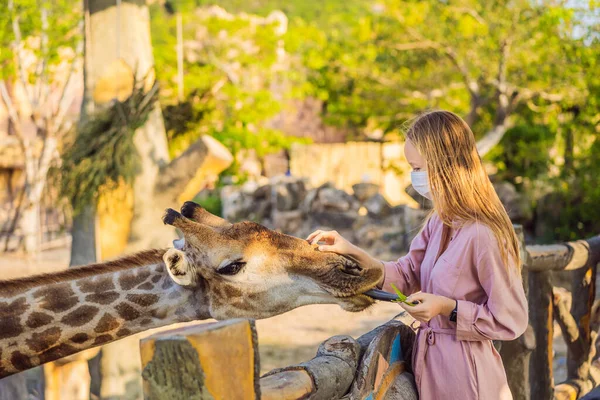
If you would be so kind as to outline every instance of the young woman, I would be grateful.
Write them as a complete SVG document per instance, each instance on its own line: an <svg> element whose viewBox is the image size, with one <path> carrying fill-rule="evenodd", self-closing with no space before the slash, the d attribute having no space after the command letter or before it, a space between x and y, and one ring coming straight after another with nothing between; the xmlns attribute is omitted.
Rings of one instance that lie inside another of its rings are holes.
<svg viewBox="0 0 600 400"><path fill-rule="evenodd" d="M513 340L525 331L528 321L527 303L521 280L518 240L510 220L487 176L476 148L474 136L468 125L458 115L445 111L435 111L419 116L408 129L405 146L405 155L412 168L411 178L414 189L433 201L434 209L421 231L412 242L408 254L394 262L378 261L334 232L316 231L306 239L312 243L325 242L318 249L348 255L363 264L378 264L384 269L384 277L379 287L392 293L392 283L409 296L408 301L419 303L413 306L400 305L420 323L413 353L412 366L421 400L454 399L512 399L500 355L492 345L492 340Z"/></svg>

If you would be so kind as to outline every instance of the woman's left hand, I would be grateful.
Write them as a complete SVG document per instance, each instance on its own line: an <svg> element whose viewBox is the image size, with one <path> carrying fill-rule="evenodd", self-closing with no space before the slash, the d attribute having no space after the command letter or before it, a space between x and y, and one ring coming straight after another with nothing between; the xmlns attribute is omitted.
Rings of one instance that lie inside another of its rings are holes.
<svg viewBox="0 0 600 400"><path fill-rule="evenodd" d="M410 296L407 298L407 302L414 303L418 301L418 304L411 306L404 303L399 303L407 312L416 319L422 322L428 322L437 315L442 315L449 316L453 310L456 304L455 300L442 296L421 292Z"/></svg>

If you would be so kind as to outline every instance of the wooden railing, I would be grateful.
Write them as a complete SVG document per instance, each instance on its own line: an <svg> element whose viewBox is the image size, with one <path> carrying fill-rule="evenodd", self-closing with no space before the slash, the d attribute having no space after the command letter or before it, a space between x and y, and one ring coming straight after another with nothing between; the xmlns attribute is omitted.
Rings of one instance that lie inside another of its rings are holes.
<svg viewBox="0 0 600 400"><path fill-rule="evenodd" d="M405 313L355 340L348 336L335 336L322 343L315 358L307 362L272 371L260 378L256 332L252 321L240 320L201 325L151 336L141 342L145 399L167 399L190 400L205 392L216 399L277 399L284 400L307 399L348 399L357 400L390 398L406 400L418 399L409 363L415 333L409 328L412 318ZM600 363L594 360L596 353L596 340L600 323L595 298L596 267L600 259L600 237L556 245L524 246L522 230L518 225L516 231L520 237L523 263L522 275L529 302L530 325L522 336L511 342L496 343L504 363L514 400L578 399L600 383ZM567 345L567 381L553 386L553 320L558 322ZM553 271L570 271L573 296L566 290L552 286L551 275Z"/></svg>

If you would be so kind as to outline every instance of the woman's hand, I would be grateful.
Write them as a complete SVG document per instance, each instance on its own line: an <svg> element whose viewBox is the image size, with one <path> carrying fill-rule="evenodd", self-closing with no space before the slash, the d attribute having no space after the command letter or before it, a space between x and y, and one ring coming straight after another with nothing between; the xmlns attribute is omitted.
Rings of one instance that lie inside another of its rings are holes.
<svg viewBox="0 0 600 400"><path fill-rule="evenodd" d="M327 231L317 230L309 235L306 240L312 245L321 241L326 243L318 246L318 251L328 251L343 255L355 261L365 268L378 268L382 270L381 280L377 283L377 287L380 287L384 277L383 265L382 262L372 257L365 251L354 245L344 238L336 231Z"/></svg>
<svg viewBox="0 0 600 400"><path fill-rule="evenodd" d="M319 245L318 249L321 251L328 251L337 253L343 255L354 255L357 249L354 245L344 238L336 231L327 231L317 230L309 235L306 240L311 244L314 244L322 241L326 244Z"/></svg>
<svg viewBox="0 0 600 400"><path fill-rule="evenodd" d="M449 316L454 309L456 304L456 301L443 296L436 295L422 292L415 294L409 296L406 301L412 303L418 302L418 304L411 306L403 303L399 303L407 312L416 319L422 322L428 322L436 316L441 315Z"/></svg>

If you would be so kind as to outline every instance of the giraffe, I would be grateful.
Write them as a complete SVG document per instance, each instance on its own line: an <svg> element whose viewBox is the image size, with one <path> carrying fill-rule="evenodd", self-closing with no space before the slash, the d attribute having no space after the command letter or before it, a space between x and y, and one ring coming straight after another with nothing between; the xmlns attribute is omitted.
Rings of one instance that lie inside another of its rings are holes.
<svg viewBox="0 0 600 400"><path fill-rule="evenodd" d="M186 202L179 212L168 208L162 222L180 229L184 238L174 241L173 248L147 250L112 261L90 265L53 274L48 274L0 282L0 378L147 330L175 323L214 318L219 320L238 317L258 319L273 316L307 304L338 304L348 311L362 311L375 301L362 293L376 286L383 274L380 268L360 266L353 261L333 253L321 252L304 240L273 231L253 222L230 223L212 214L193 202Z"/></svg>

